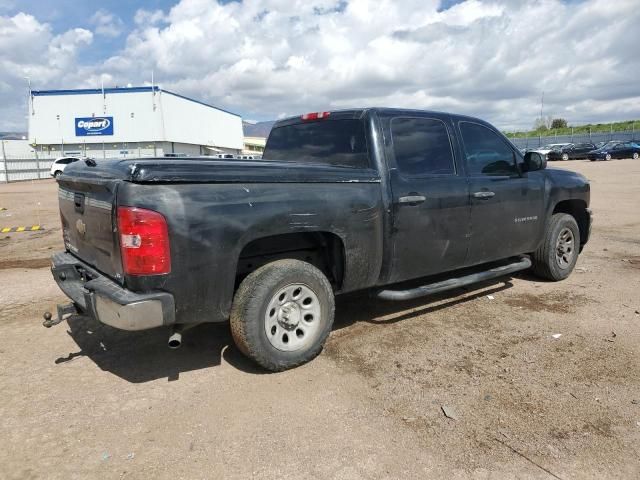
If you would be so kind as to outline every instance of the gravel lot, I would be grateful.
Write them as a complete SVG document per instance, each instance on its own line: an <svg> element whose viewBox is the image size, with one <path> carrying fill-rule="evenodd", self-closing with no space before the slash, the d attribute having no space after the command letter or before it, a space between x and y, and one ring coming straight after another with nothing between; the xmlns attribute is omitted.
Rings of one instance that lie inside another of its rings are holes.
<svg viewBox="0 0 640 480"><path fill-rule="evenodd" d="M168 351L166 330L126 334L80 317L48 330L41 326L42 312L65 300L47 271L48 255L62 247L55 182L0 184L0 227L43 224L46 231L0 235L0 462L3 479L48 478L209 478L348 479L371 478L640 478L640 161L625 160L608 162L570 161L552 165L582 172L591 180L595 231L572 276L562 283L542 283L527 273L436 297L398 304L375 301L362 294L342 297L338 300L336 325L323 354L307 366L279 374L265 374L243 358L233 345L227 325L204 325L187 332L182 350ZM444 406L455 419L445 417Z"/></svg>

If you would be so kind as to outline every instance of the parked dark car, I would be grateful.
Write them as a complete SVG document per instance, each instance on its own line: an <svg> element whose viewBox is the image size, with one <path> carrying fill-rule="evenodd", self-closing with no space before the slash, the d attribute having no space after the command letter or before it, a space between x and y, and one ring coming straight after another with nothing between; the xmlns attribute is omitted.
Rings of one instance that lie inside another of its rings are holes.
<svg viewBox="0 0 640 480"><path fill-rule="evenodd" d="M634 142L610 141L598 149L592 151L587 154L587 158L592 161L629 158L638 159L640 156L640 145Z"/></svg>
<svg viewBox="0 0 640 480"><path fill-rule="evenodd" d="M565 161L575 159L582 159L587 158L587 154L597 148L591 143L579 143L577 144L570 144L558 149L552 150L547 154L548 160L561 160Z"/></svg>
<svg viewBox="0 0 640 480"><path fill-rule="evenodd" d="M58 306L57 319L46 313L44 326L51 327L77 311L122 330L143 330L162 326L174 329L168 346L179 347L183 330L202 322L228 322L238 349L268 370L283 370L305 363L319 354L332 328L336 294L368 289L380 299L399 301L413 299L532 268L536 275L555 282L569 277L591 232L590 184L582 175L562 169L546 169L545 156L533 151L523 156L499 130L478 118L430 111L375 108L313 113L277 121L270 133L262 160L194 158L131 159L89 164L77 161L58 179L60 212L65 250L52 256L52 276L73 303Z"/></svg>

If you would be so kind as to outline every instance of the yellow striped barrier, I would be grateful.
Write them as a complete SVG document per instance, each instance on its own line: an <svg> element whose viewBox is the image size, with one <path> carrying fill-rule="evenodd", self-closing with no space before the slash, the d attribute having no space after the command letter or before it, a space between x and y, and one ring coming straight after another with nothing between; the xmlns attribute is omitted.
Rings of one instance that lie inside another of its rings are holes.
<svg viewBox="0 0 640 480"><path fill-rule="evenodd" d="M24 232L26 232L44 230L44 227L39 225L34 225L32 226L9 227L2 228L0 229L0 233Z"/></svg>

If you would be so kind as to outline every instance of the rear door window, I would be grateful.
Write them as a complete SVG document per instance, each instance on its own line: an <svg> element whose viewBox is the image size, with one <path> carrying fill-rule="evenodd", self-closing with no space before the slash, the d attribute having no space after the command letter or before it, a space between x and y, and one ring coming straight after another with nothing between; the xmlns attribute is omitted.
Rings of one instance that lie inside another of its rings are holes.
<svg viewBox="0 0 640 480"><path fill-rule="evenodd" d="M263 155L263 159L287 161L359 168L367 168L369 164L364 124L362 120L350 119L340 120L323 120L277 127L271 131Z"/></svg>
<svg viewBox="0 0 640 480"><path fill-rule="evenodd" d="M410 176L433 175L455 175L455 169L451 144L445 124L441 120L426 118L408 118L398 117L391 120L391 133L396 163L400 172Z"/></svg>

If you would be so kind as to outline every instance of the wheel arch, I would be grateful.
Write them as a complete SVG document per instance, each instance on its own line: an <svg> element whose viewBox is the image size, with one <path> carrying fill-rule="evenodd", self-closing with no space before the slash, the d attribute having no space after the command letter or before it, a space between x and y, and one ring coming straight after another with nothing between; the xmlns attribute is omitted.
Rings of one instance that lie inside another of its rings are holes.
<svg viewBox="0 0 640 480"><path fill-rule="evenodd" d="M344 241L340 236L332 232L320 230L311 232L296 232L276 234L254 238L243 245L238 254L235 273L236 288L245 277L258 268L273 261L283 259L296 259L305 261L315 266L325 274L335 291L340 291L344 283L346 271L346 257Z"/></svg>
<svg viewBox="0 0 640 480"><path fill-rule="evenodd" d="M582 246L587 242L589 234L589 215L586 201L579 199L567 199L559 202L555 205L552 214L563 213L573 216L578 225L580 233L580 242Z"/></svg>

